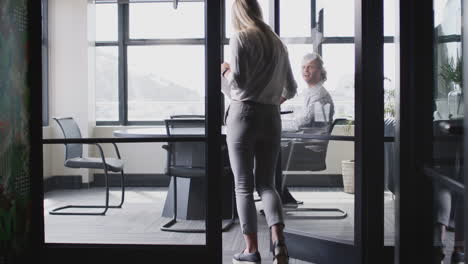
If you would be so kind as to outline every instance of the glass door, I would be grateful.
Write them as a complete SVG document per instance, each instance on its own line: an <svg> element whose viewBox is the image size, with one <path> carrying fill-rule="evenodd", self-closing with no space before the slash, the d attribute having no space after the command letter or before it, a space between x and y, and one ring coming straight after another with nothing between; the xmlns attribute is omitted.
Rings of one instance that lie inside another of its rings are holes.
<svg viewBox="0 0 468 264"><path fill-rule="evenodd" d="M393 52L394 14L393 1L380 1L375 5L368 5L367 1L337 1L305 0L293 2L279 1L279 18L277 23L279 35L287 45L293 71L298 87L298 96L282 105L283 117L283 132L281 157L282 173L281 181L283 190L283 200L286 213L286 232L291 257L314 263L369 263L377 256L384 253L389 264L393 258L393 195L388 184L384 184L384 168L389 162L384 159L384 87L390 96L394 93L394 56ZM387 105L386 120L394 117L394 101L391 97ZM315 70L321 71L320 82L310 81L310 73ZM384 199L386 204L385 217L386 226L384 235ZM366 23L371 19L380 23Z"/></svg>
<svg viewBox="0 0 468 264"><path fill-rule="evenodd" d="M46 127L42 141L44 153L44 196L41 200L44 237L43 245L47 262L55 263L71 256L77 261L102 260L119 262L151 259L171 263L188 262L195 259L213 263L221 263L221 229L232 222L231 185L226 190L218 187L226 182L219 177L222 172L221 147L222 140L220 115L209 115L221 112L220 95L220 23L221 5L218 0L144 1L96 1L87 2L49 1L49 26L51 51L54 55L50 61L53 93L49 104L53 110L50 117L71 116L75 122L65 119L66 123L50 121L50 127ZM61 26L75 24L74 30ZM74 59L74 64L62 63ZM75 130L74 135L67 135L71 130Z"/></svg>
<svg viewBox="0 0 468 264"><path fill-rule="evenodd" d="M464 91L466 87L466 69L464 59L466 50L465 32L463 32L464 7L466 7L466 1L458 0L434 1L434 76L433 111L432 164L426 170L431 178L433 185L434 208L433 229L434 239L433 243L435 261L441 261L445 263L464 263L465 223L464 216L466 209L464 205L465 196L464 185L464 166L465 140L463 133L465 111L464 106Z"/></svg>

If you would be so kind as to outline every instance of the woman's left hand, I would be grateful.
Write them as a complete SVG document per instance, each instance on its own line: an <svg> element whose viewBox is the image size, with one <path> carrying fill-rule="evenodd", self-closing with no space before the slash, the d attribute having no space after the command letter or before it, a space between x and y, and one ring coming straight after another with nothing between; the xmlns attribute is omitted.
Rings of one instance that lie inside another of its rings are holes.
<svg viewBox="0 0 468 264"><path fill-rule="evenodd" d="M288 98L286 98L282 96L281 96L280 100L280 104L284 103L287 99Z"/></svg>

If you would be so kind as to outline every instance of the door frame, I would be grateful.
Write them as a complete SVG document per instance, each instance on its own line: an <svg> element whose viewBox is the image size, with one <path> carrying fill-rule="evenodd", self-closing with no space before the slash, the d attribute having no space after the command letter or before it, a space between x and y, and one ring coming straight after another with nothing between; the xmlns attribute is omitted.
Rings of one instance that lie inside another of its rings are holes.
<svg viewBox="0 0 468 264"><path fill-rule="evenodd" d="M219 183L222 170L221 159L221 113L220 90L220 78L221 26L221 5L219 0L205 0L205 53L206 81L205 90L206 94L205 109L206 114L207 170L206 229L206 245L132 245L122 244L118 245L100 244L57 244L45 243L44 237L43 176L42 112L41 93L41 74L42 70L41 59L41 1L30 0L28 9L31 44L28 48L31 55L31 82L33 82L31 93L31 106L33 110L31 118L31 169L34 173L32 180L32 193L33 197L32 214L32 248L40 248L39 258L48 263L61 263L65 261L75 263L96 263L105 261L118 262L129 262L137 260L141 263L153 263L157 261L170 263L189 262L195 259L204 260L208 263L222 263L222 239L221 226L222 222ZM38 258L35 252L34 259Z"/></svg>
<svg viewBox="0 0 468 264"><path fill-rule="evenodd" d="M432 157L432 124L434 80L434 29L433 0L417 1L397 0L399 13L397 39L397 82L396 97L398 101L395 137L395 149L397 154L396 201L395 252L396 263L411 263L415 258L415 252L426 252L426 254L417 254L418 263L433 263L434 258L433 241L433 195L431 179L423 173L424 164L430 164Z"/></svg>

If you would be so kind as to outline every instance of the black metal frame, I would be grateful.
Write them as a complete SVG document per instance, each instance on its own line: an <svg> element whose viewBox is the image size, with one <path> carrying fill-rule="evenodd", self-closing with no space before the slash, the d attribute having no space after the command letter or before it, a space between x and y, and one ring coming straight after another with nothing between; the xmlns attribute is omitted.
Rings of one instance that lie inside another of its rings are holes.
<svg viewBox="0 0 468 264"><path fill-rule="evenodd" d="M399 263L407 263L413 260L416 252L429 252L432 247L431 225L418 219L431 219L432 206L429 180L422 176L420 166L430 153L430 147L423 144L430 141L430 117L423 115L431 112L433 79L427 78L432 71L432 1L428 1L423 5L417 5L416 1L399 0L401 21L399 41L400 77L399 97L401 110L397 112L397 150L401 155L399 172L400 176L396 193L397 199L396 258ZM39 177L33 177L33 228L32 232L34 248L42 249L39 256L49 263L60 263L72 256L76 262L85 261L92 263L104 260L134 261L136 258L153 262L155 256L161 261L179 262L203 259L210 263L221 263L222 242L221 237L221 204L219 200L220 193L218 176L221 172L220 146L221 140L221 119L219 113L221 105L218 99L221 95L219 90L221 29L219 27L221 5L219 0L206 0L206 9L207 99L207 116L208 154L207 246L186 245L176 247L172 245L147 246L125 245L106 245L48 244L44 243L44 230L42 180L42 124L41 120L42 106L38 100L31 100L32 114L31 122L32 130L30 141L32 146L31 161L32 172L39 173ZM383 222L374 221L382 212L376 210L382 205L374 200L375 206L363 206L364 202L380 196L375 196L373 192L369 192L371 179L356 173L361 198L357 204L356 237L362 239L355 246L359 251L361 263L381 263L383 257L380 241ZM31 27L31 74L30 79L33 88L41 86L40 40L40 1L31 1L32 5L29 11L32 20ZM382 143L380 132L373 135L372 132L381 128L371 126L368 130L361 130L356 137L358 144ZM92 139L96 142L164 142L168 140L146 139ZM80 140L44 140L43 143L91 143L91 138ZM364 111L356 116L370 125L378 117ZM366 9L364 18L371 20L372 1L357 0ZM370 153L364 153L360 147L356 156L361 157L363 162L370 162L373 158ZM430 263L432 254L416 254L420 263ZM359 49L358 58L365 58L364 54L373 54L369 50ZM40 89L32 89L32 98L40 98ZM377 164L357 164L369 166L370 171L381 167ZM364 34L357 42L365 41L368 45L369 35ZM360 74L373 73L368 64ZM373 225L365 225L363 219L372 220ZM358 95L356 105L361 105L363 98ZM418 196L415 196L413 186L419 186ZM375 247L364 242L379 242ZM369 93L375 96L374 91L366 90L365 94ZM363 132L371 132L367 137L363 137ZM180 140L201 140L198 138L181 139ZM381 126L382 122L376 122L374 126ZM468 195L465 189L465 200ZM380 189L380 181L376 186ZM467 171L464 178L468 178ZM275 13L280 11L276 8Z"/></svg>
<svg viewBox="0 0 468 264"><path fill-rule="evenodd" d="M102 160L103 168L105 176L105 205L68 205L55 208L48 212L52 215L100 215L104 216L109 208L121 208L124 202L125 192L125 179L123 167L120 172L121 176L121 202L117 205L109 205L109 180L108 169L106 163L105 156L102 148L99 143L84 143L95 145L98 149ZM104 208L103 212L60 212L63 210L69 209L71 208ZM53 118L57 123L65 136L65 131L62 125L59 120L62 119L73 119L71 118ZM118 159L122 159L118 148L115 143L111 143L114 147Z"/></svg>
<svg viewBox="0 0 468 264"><path fill-rule="evenodd" d="M384 145L382 139L384 135L384 104L383 83L384 79L383 72L383 25L384 21L383 12L383 0L378 1L372 0L356 0L355 5L355 31L356 39L355 49L356 59L355 70L356 102L355 106L356 116L356 125L355 130L357 141L355 149L355 176L355 191L356 195L355 218L355 244L357 248L357 263L379 263L383 255L384 245L384 179L383 175L384 167ZM382 175L382 177L375 177L375 175Z"/></svg>
<svg viewBox="0 0 468 264"><path fill-rule="evenodd" d="M26 1L28 10L28 36L29 44L26 48L28 52L30 61L28 67L28 84L30 87L30 96L35 99L27 102L30 111L29 128L30 131L28 140L31 146L30 153L30 166L29 170L30 174L31 188L30 192L31 196L31 217L29 238L30 252L24 252L23 260L19 260L18 263L25 263L29 262L33 259L43 259L45 255L43 250L44 238L44 208L43 202L44 198L43 193L43 147L41 142L43 134L43 120L42 116L43 110L46 106L42 100L36 98L42 98L43 93L42 89L43 83L43 67L45 67L42 62L42 43L43 45L41 1L31 1Z"/></svg>
<svg viewBox="0 0 468 264"><path fill-rule="evenodd" d="M397 165L396 186L396 198L395 255L396 263L410 263L414 261L415 252L425 252L425 254L418 254L418 263L434 263L435 257L433 246L433 197L432 184L430 178L424 175L423 166L432 162L432 124L434 80L434 25L433 0L424 1L424 4L414 1L398 0L399 25L396 29L399 33L397 64L399 68L397 74L399 86L396 87L396 97L399 104L396 115L395 148ZM417 195L414 194L417 187Z"/></svg>
<svg viewBox="0 0 468 264"><path fill-rule="evenodd" d="M41 0L42 20L41 19L42 33L42 39L41 43L42 51L42 95L42 122L43 126L48 126L49 124L49 75L48 77L49 71L49 60L48 56L49 52L48 25L48 0Z"/></svg>
<svg viewBox="0 0 468 264"><path fill-rule="evenodd" d="M463 64L462 69L464 69L462 78L463 82L462 86L466 90L468 86L468 27L464 25L462 28L462 52ZM464 116L463 125L464 129L463 134L463 140L464 156L463 160L464 164L468 164L468 117L468 107L465 107L464 112ZM466 21L466 16L468 16L468 0L462 0L462 21ZM468 188L464 188L464 191L462 195L464 195L464 201L465 207L468 203ZM468 236L468 229L465 225L464 231L465 243L465 249L468 248L468 240L466 239ZM468 184L468 170L465 169L462 176L464 180L464 185ZM468 210L464 209L464 214L465 224L468 217ZM466 91L464 93L464 102L468 102L468 95ZM465 263L468 262L468 256L465 254Z"/></svg>

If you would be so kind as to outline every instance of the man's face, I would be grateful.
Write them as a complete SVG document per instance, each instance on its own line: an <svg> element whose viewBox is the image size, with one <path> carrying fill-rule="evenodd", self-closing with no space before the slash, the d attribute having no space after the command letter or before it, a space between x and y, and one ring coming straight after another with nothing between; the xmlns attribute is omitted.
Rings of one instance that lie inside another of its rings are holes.
<svg viewBox="0 0 468 264"><path fill-rule="evenodd" d="M309 61L302 65L302 76L305 82L309 84L315 84L321 81L321 71L320 66L317 59L316 61L316 59L314 60Z"/></svg>

